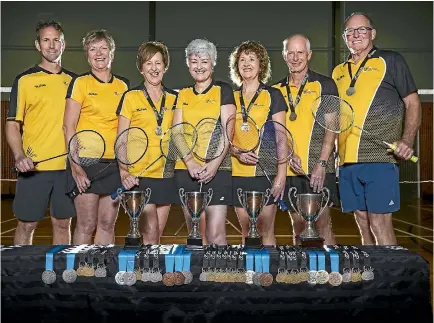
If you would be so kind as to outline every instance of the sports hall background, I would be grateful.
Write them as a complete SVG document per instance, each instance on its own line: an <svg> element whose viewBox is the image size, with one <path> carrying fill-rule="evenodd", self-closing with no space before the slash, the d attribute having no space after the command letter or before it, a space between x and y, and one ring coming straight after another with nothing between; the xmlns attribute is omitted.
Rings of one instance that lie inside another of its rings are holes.
<svg viewBox="0 0 434 323"><path fill-rule="evenodd" d="M415 148L420 162L416 164L401 162L401 181L432 180L433 176L433 11L433 2L330 2L296 2L292 1L276 2L148 2L144 1L130 2L55 2L1 2L1 99L2 127L5 121L10 88L16 75L39 62L39 56L34 46L36 22L41 19L58 19L65 29L66 48L61 64L67 69L80 74L89 69L80 41L88 31L98 28L105 28L113 35L116 42L116 49L113 72L130 79L132 85L137 85L142 79L135 66L136 51L142 40L162 40L168 45L171 57L171 65L164 79L165 85L175 89L191 84L192 80L185 64L184 49L192 39L205 37L217 45L218 57L214 77L223 81L229 81L228 57L233 48L245 40L258 40L265 45L271 58L272 68L272 83L287 75L287 68L281 56L282 40L292 33L302 33L310 38L313 55L310 65L311 69L330 76L333 68L346 58L348 51L341 37L344 18L354 11L363 11L371 16L377 31L376 45L381 48L395 50L403 54L410 68L418 88L426 91L420 96L423 103L422 123ZM428 250L427 258L432 258L432 183L401 183L402 209L394 218L399 243L424 252ZM11 243L16 223L13 217L11 204L15 188L15 174L11 173L12 157L1 129L1 154L2 232L1 243ZM351 215L343 216L337 207L332 214L334 230L340 243L359 244L358 232ZM186 232L180 212L174 209L170 212L180 214L170 218L165 235L169 241L178 235L185 238ZM290 238L290 223L286 214L279 212L276 221L276 232L279 242L288 243ZM46 220L39 225L35 235L35 243L49 244L51 231L50 221ZM240 237L236 219L232 210L228 217L228 235L230 242L237 242ZM121 214L116 231L116 243L122 243L127 230L128 222Z"/></svg>

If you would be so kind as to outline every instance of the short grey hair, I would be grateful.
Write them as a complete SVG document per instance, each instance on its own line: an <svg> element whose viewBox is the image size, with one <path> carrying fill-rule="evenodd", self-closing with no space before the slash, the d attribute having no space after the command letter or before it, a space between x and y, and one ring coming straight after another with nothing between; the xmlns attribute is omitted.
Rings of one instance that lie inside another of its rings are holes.
<svg viewBox="0 0 434 323"><path fill-rule="evenodd" d="M348 22L352 17L357 16L361 16L365 17L368 21L369 24L371 28L375 29L374 24L372 19L368 14L361 12L353 12L345 19L344 24L344 28L346 28Z"/></svg>
<svg viewBox="0 0 434 323"><path fill-rule="evenodd" d="M204 57L208 56L210 57L212 62L212 66L216 66L217 56L217 50L215 45L211 42L205 39L196 39L192 41L191 41L185 49L186 61L187 66L189 66L189 62L188 58L192 55L196 55L200 57Z"/></svg>
<svg viewBox="0 0 434 323"><path fill-rule="evenodd" d="M287 52L287 43L293 38L297 36L305 38L307 51L308 53L311 49L310 41L309 38L302 34L295 34L290 36L283 41L283 45L282 54L284 56L286 56Z"/></svg>

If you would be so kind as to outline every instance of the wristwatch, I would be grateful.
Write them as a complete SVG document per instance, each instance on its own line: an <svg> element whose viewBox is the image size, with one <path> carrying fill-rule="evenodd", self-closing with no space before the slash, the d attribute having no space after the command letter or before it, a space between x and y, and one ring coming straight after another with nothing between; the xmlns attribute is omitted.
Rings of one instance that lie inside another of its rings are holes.
<svg viewBox="0 0 434 323"><path fill-rule="evenodd" d="M326 167L327 165L327 160L319 160L318 163L321 167Z"/></svg>

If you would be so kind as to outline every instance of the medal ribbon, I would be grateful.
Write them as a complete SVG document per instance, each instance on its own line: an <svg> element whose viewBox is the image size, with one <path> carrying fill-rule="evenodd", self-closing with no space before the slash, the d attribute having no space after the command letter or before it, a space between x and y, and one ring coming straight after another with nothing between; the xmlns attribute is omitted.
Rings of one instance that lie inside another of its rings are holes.
<svg viewBox="0 0 434 323"><path fill-rule="evenodd" d="M178 246L174 254L175 262L175 271L182 271L183 269L183 253L185 246Z"/></svg>
<svg viewBox="0 0 434 323"><path fill-rule="evenodd" d="M170 252L166 254L165 255L165 271L168 272L173 272L174 270L174 264L175 258L174 254L176 251L178 245L174 245Z"/></svg>
<svg viewBox="0 0 434 323"><path fill-rule="evenodd" d="M263 272L262 261L262 257L263 251L260 250L256 250L253 252L255 256L255 272L261 273Z"/></svg>
<svg viewBox="0 0 434 323"><path fill-rule="evenodd" d="M363 69L363 68L367 62L373 55L377 49L376 47L373 47L366 57L365 57L355 75L353 76L355 77L352 76L351 63L348 62L348 65L347 65L350 78L351 78L351 80L349 88L354 88L357 80L360 75L360 74Z"/></svg>
<svg viewBox="0 0 434 323"><path fill-rule="evenodd" d="M146 86L144 86L143 91L146 98L149 104L153 110L156 117L157 123L158 126L161 127L162 122L164 115L164 111L166 96L165 89L163 86L162 95L163 95L161 104L160 108L160 112L159 113L149 94L146 88Z"/></svg>
<svg viewBox="0 0 434 323"><path fill-rule="evenodd" d="M132 272L134 271L134 267L135 263L136 253L138 250L139 249L131 249L133 250L128 250L127 257L126 261L127 261L126 267L126 271L128 272Z"/></svg>
<svg viewBox="0 0 434 323"><path fill-rule="evenodd" d="M84 245L80 245L73 249L69 252L67 254L67 260L66 269L69 270L74 269L76 254L87 247L87 245L83 244Z"/></svg>
<svg viewBox="0 0 434 323"><path fill-rule="evenodd" d="M124 250L124 249L120 251L118 255L118 270L119 272L124 271L126 271L127 263L128 254L128 250Z"/></svg>
<svg viewBox="0 0 434 323"><path fill-rule="evenodd" d="M316 253L318 257L318 271L323 270L325 270L325 256L324 252L320 251L317 251Z"/></svg>
<svg viewBox="0 0 434 323"><path fill-rule="evenodd" d="M255 94L251 100L247 109L248 110L246 110L242 92L242 86L240 87L239 96L241 109L243 117L243 122L247 122L247 118L251 109L252 108L254 103L258 97L262 89L263 85L261 82Z"/></svg>
<svg viewBox="0 0 434 323"><path fill-rule="evenodd" d="M46 253L46 261L45 270L55 271L53 269L53 258L55 253L61 250L66 248L66 246L60 245L58 245Z"/></svg>
<svg viewBox="0 0 434 323"><path fill-rule="evenodd" d="M246 270L249 271L253 271L254 269L254 254L252 250L246 250Z"/></svg>
<svg viewBox="0 0 434 323"><path fill-rule="evenodd" d="M308 79L308 74L306 74L302 82L296 97L295 102L293 101L292 96L289 85L289 75L288 77L286 87L287 94L289 106L291 111L291 113L295 113L295 109L298 104L300 100L304 89Z"/></svg>
<svg viewBox="0 0 434 323"><path fill-rule="evenodd" d="M339 272L339 254L335 251L331 249L325 249L329 252L331 267L331 272Z"/></svg>
<svg viewBox="0 0 434 323"><path fill-rule="evenodd" d="M312 271L317 271L317 254L313 251L308 251L309 259L309 270Z"/></svg>
<svg viewBox="0 0 434 323"><path fill-rule="evenodd" d="M262 252L262 272L267 273L271 272L270 271L270 257L269 253L267 249L264 249Z"/></svg>
<svg viewBox="0 0 434 323"><path fill-rule="evenodd" d="M192 252L190 251L184 250L183 257L183 271L190 271L191 256Z"/></svg>

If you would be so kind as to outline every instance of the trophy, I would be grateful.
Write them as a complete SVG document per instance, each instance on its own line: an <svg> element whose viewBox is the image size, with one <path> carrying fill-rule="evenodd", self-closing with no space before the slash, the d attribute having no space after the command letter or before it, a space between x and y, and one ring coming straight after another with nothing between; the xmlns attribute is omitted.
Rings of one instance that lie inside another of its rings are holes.
<svg viewBox="0 0 434 323"><path fill-rule="evenodd" d="M199 231L199 223L201 214L209 204L211 202L213 191L211 188L206 192L200 192L196 191L190 192L184 192L183 188L179 188L179 194L182 204L187 211L190 215L192 219L192 228L190 233L187 239L187 250L193 250L202 248L202 238Z"/></svg>
<svg viewBox="0 0 434 323"><path fill-rule="evenodd" d="M129 218L130 222L130 230L125 239L125 248L135 248L141 245L142 241L142 237L140 233L138 228L140 217L144 208L147 204L150 198L151 194L151 189L147 187L146 191L128 191L121 193L120 198L121 196L120 202Z"/></svg>
<svg viewBox="0 0 434 323"><path fill-rule="evenodd" d="M322 193L306 194L296 194L297 190L294 186L289 189L288 195L289 201L292 207L307 223L305 230L298 236L296 238L303 247L323 247L324 241L314 227L314 224L327 206L330 198L330 190L323 186ZM292 194L296 199L296 208L294 205L291 198ZM322 203L326 200L325 204Z"/></svg>
<svg viewBox="0 0 434 323"><path fill-rule="evenodd" d="M266 192L248 191L243 192L241 188L237 188L237 193L240 203L245 210L248 214L249 218L249 230L248 235L245 239L245 246L254 249L261 249L263 248L260 236L256 228L258 217L262 209L268 202L271 193L270 189L267 189Z"/></svg>

